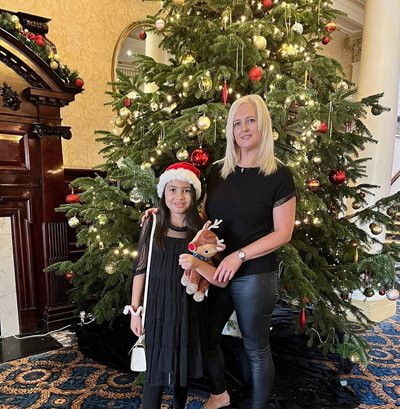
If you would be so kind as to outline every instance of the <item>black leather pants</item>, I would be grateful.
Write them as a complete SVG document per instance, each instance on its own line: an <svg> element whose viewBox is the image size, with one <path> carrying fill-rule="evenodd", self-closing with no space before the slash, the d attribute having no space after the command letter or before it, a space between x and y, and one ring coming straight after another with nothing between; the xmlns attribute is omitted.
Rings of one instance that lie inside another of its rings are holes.
<svg viewBox="0 0 400 409"><path fill-rule="evenodd" d="M252 383L252 409L262 409L267 408L273 385L275 372L269 342L269 336L272 312L278 296L276 271L262 274L250 275L236 278L224 290L214 287L210 289L209 300L209 321L209 350L207 362L209 371L211 392L218 395L226 389L224 378L224 363L223 354L219 345L219 341L223 327L235 309L245 349L249 361Z"/></svg>

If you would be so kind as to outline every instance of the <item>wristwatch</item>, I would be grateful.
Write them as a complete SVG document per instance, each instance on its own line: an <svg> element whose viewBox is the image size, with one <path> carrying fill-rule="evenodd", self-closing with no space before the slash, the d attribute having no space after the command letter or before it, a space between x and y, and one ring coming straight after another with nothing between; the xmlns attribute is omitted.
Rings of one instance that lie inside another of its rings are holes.
<svg viewBox="0 0 400 409"><path fill-rule="evenodd" d="M243 262L244 262L246 258L246 256L245 252L241 249L238 250L238 255L242 263Z"/></svg>

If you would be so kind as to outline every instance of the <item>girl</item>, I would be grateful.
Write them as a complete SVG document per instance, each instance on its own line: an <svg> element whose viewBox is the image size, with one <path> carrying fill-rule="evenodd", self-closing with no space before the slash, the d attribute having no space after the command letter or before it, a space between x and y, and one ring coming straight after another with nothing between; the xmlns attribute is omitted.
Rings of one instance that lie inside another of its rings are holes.
<svg viewBox="0 0 400 409"><path fill-rule="evenodd" d="M185 252L190 241L203 224L197 210L197 201L201 195L200 171L190 163L182 162L170 166L160 177L156 192L161 199L156 224L150 270L145 326L146 346L146 370L143 394L143 409L160 409L163 387L170 385L173 389L174 408L180 409L185 407L189 378L200 378L203 374L203 357L207 356L205 351L206 343L206 319L205 303L196 303L180 282L182 271L178 260L180 255ZM143 226L139 243L139 254L134 276L132 289L131 306L135 312L139 309L143 294L152 219L147 218ZM204 262L198 263L190 258L181 261L182 264L199 268L205 276L211 278L215 269ZM141 315L131 314L131 329L138 337L142 332Z"/></svg>

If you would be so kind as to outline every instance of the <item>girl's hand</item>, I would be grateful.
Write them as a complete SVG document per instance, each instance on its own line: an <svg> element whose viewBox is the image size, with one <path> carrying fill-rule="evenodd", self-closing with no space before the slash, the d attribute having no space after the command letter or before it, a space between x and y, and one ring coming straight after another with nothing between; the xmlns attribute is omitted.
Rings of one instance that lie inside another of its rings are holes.
<svg viewBox="0 0 400 409"><path fill-rule="evenodd" d="M142 227L145 220L145 219L149 217L150 215L155 214L158 212L158 208L148 208L150 209L146 209L141 219L140 227Z"/></svg>
<svg viewBox="0 0 400 409"><path fill-rule="evenodd" d="M139 337L141 334L142 336L142 320L140 315L134 316L135 315L131 315L131 322L130 327L132 331L135 335Z"/></svg>
<svg viewBox="0 0 400 409"><path fill-rule="evenodd" d="M179 264L184 270L195 269L199 267L199 260L195 257L189 254L181 254L179 257Z"/></svg>
<svg viewBox="0 0 400 409"><path fill-rule="evenodd" d="M238 256L237 252L234 252L224 258L219 265L216 270L213 276L213 279L219 282L226 282L232 279L240 267L242 262Z"/></svg>

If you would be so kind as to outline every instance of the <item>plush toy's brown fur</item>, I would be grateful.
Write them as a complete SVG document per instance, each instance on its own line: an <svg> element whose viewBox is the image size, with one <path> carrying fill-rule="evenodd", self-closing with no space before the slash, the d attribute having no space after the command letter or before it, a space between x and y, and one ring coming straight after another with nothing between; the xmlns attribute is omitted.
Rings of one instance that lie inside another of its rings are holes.
<svg viewBox="0 0 400 409"><path fill-rule="evenodd" d="M189 244L188 249L195 255L211 264L212 264L211 258L218 252L224 251L225 246L215 233L210 230L212 228L217 227L220 222L216 221L213 225L210 221L208 221ZM186 292L189 294L194 294L193 299L199 302L203 300L209 286L209 282L204 278L194 269L185 270L181 279L181 283L186 287Z"/></svg>

